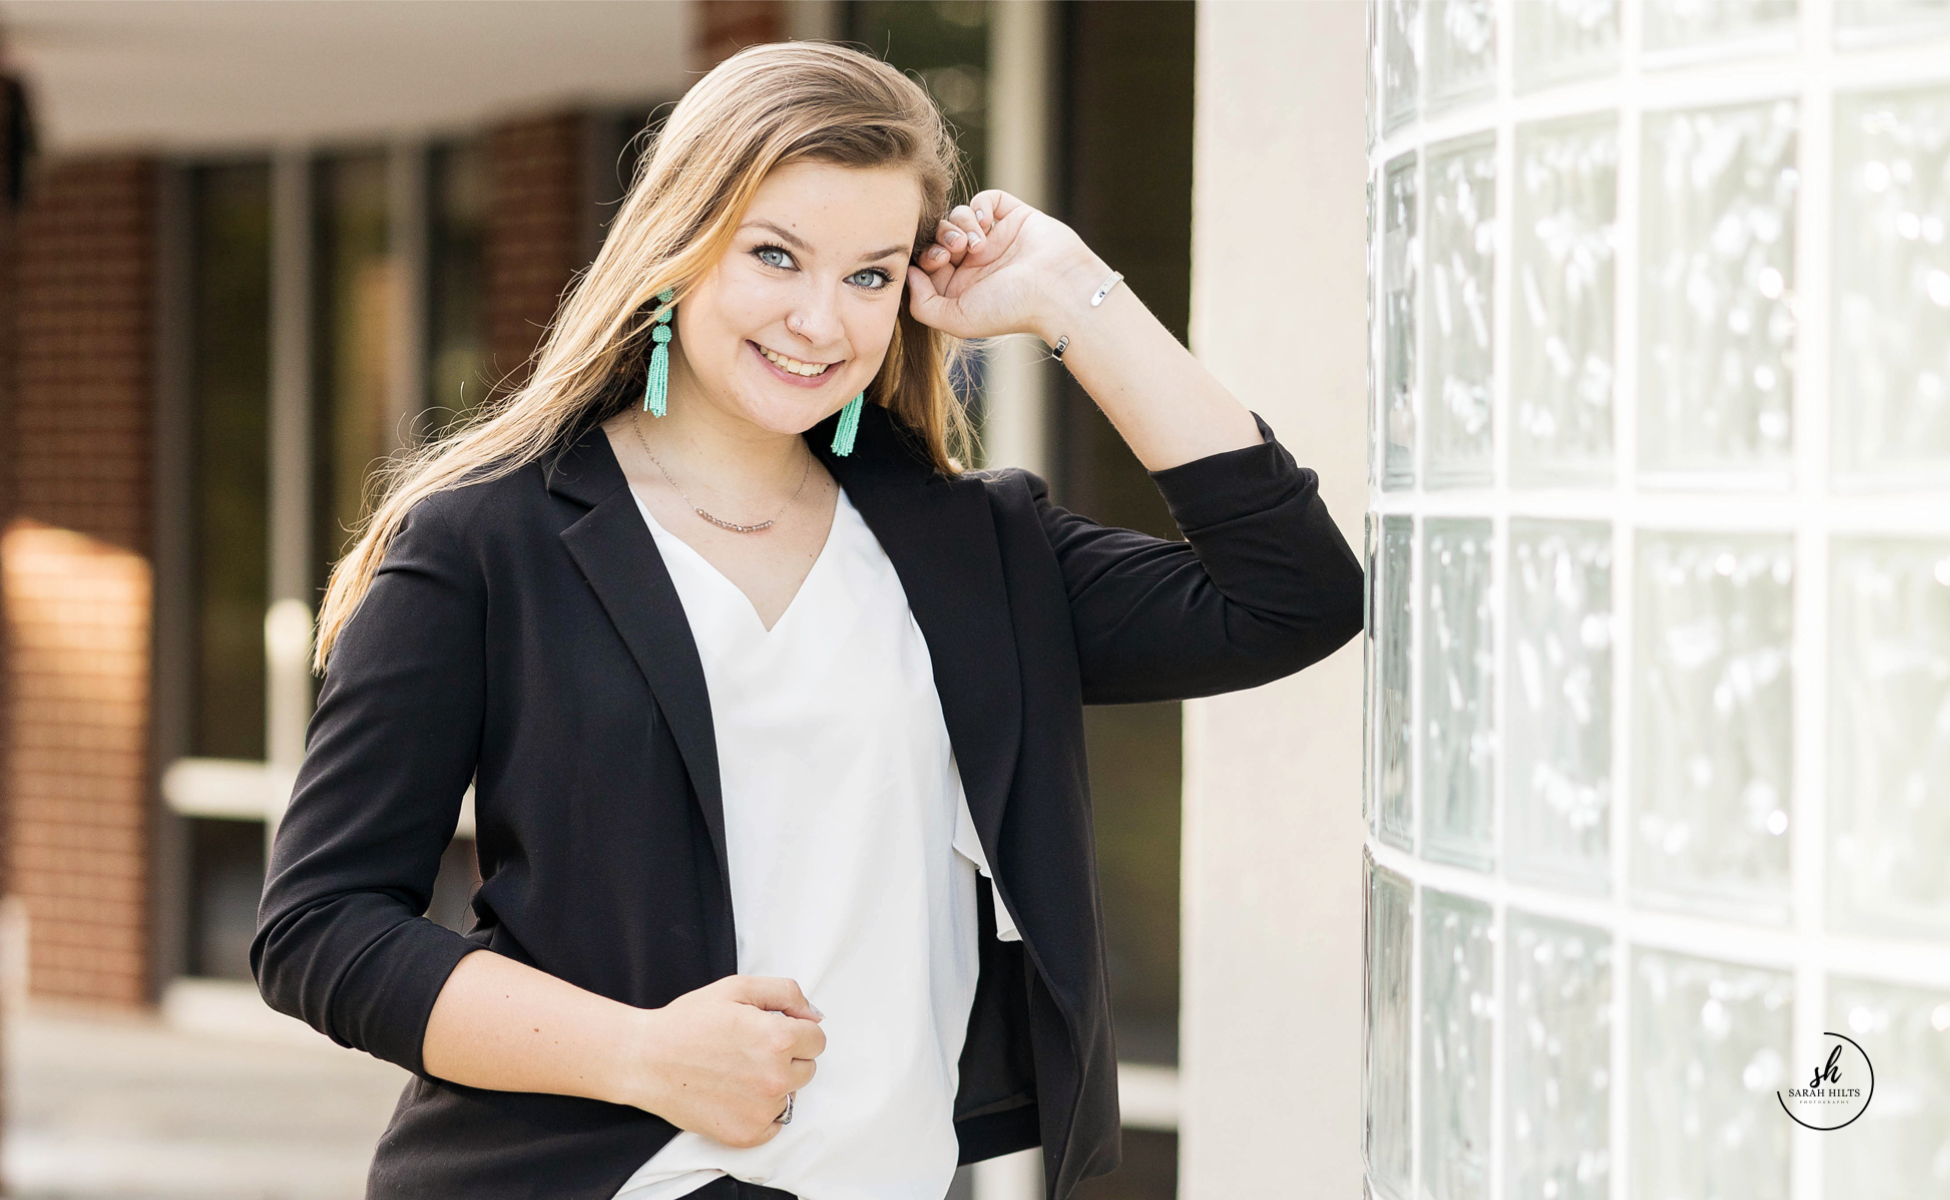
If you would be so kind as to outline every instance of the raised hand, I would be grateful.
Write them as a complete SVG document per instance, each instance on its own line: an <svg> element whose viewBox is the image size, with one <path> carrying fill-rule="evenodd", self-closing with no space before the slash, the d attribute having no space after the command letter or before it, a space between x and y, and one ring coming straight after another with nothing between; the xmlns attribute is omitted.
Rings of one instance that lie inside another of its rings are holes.
<svg viewBox="0 0 1950 1200"><path fill-rule="evenodd" d="M1053 342L1050 330L1062 300L1081 285L1087 295L1110 271L1068 226L1004 191L988 189L950 212L938 225L935 240L908 269L909 307L919 321L958 338L982 338L1031 332Z"/></svg>

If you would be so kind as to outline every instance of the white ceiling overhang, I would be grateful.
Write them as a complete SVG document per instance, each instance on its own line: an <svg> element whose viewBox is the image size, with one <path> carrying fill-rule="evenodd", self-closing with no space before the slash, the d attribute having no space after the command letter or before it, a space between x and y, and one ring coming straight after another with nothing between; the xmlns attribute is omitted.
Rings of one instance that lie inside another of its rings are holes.
<svg viewBox="0 0 1950 1200"><path fill-rule="evenodd" d="M497 117L576 104L620 103L673 98L689 84L693 13L689 0L0 0L0 43L6 64L29 88L38 140L46 152L79 153L132 149L184 153L372 139L463 130Z"/></svg>

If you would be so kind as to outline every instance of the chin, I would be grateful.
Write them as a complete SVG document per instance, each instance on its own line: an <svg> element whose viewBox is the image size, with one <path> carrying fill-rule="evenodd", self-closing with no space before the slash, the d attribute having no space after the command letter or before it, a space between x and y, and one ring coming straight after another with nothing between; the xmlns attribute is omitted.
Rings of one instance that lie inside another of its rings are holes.
<svg viewBox="0 0 1950 1200"><path fill-rule="evenodd" d="M741 390L738 400L738 412L745 420L762 429L782 434L800 434L832 414L845 401L832 399L826 388L811 392L795 391L791 394L779 395L785 389L765 385L771 381L764 381L757 386Z"/></svg>

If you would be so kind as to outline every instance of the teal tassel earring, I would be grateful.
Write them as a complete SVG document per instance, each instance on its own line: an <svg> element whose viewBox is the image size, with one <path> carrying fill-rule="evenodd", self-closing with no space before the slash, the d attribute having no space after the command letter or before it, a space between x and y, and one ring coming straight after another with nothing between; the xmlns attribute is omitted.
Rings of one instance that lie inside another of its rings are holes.
<svg viewBox="0 0 1950 1200"><path fill-rule="evenodd" d="M674 289L666 289L657 294L657 299L666 306L656 320L651 333L654 346L646 376L646 388L643 408L654 417L664 417L667 411L668 366L669 355L667 345L672 336L670 323L674 312Z"/></svg>
<svg viewBox="0 0 1950 1200"><path fill-rule="evenodd" d="M849 456L854 447L863 405L864 392L858 394L843 407L831 447L832 452L837 456Z"/></svg>

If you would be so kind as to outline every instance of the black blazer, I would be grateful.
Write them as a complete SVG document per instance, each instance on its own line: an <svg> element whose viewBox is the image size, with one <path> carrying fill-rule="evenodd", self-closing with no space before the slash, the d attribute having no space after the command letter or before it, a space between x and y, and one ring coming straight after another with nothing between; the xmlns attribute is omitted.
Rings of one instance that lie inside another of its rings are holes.
<svg viewBox="0 0 1950 1200"><path fill-rule="evenodd" d="M369 1197L606 1200L676 1129L656 1115L594 1100L463 1087L427 1076L420 1051L431 1005L459 958L483 946L628 1005L657 1006L737 970L718 767L705 679L680 601L603 432L591 429L539 464L427 498L416 506L330 660L291 804L276 837L251 962L266 1001L334 1038L414 1072L370 1167ZM831 418L806 435L891 557L928 646L948 732L982 844L1023 941L998 942L987 888L980 889L980 973L954 1112L964 1163L1040 1144L1051 1198L1116 1165L1120 1148L1117 1079L1094 863L1081 705L1188 698L1261 684L1315 663L1362 628L1362 569L1318 498L1317 483L1260 424L1265 443L1153 473L1187 543L1106 527L1049 503L1044 481L1020 469L942 477L879 406L866 406L853 456L830 456ZM471 778L482 884L464 937L422 916Z"/></svg>

